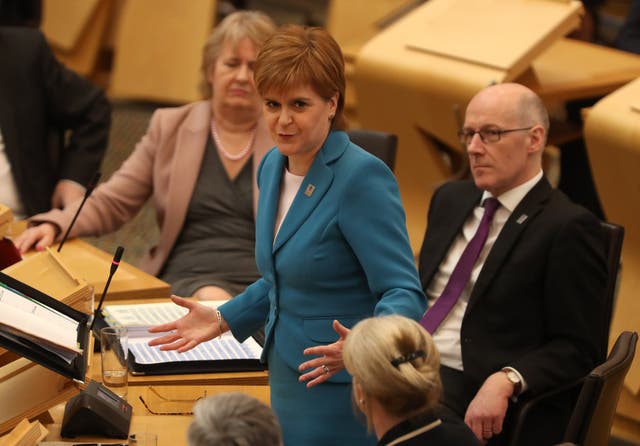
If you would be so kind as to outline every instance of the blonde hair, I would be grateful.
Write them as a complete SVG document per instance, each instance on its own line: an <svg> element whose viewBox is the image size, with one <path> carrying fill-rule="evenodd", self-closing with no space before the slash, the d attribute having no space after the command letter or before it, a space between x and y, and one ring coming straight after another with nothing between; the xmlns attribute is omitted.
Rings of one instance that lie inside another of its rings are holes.
<svg viewBox="0 0 640 446"><path fill-rule="evenodd" d="M321 97L328 100L337 94L338 98L336 113L333 119L333 127L342 127L345 87L344 59L339 45L326 30L316 27L305 27L297 25L285 25L266 41L259 52L254 69L254 76L258 92L263 97L270 92L283 92L292 88L308 85Z"/></svg>
<svg viewBox="0 0 640 446"><path fill-rule="evenodd" d="M438 351L429 333L415 321L399 315L390 315L365 319L356 324L345 340L343 351L343 358L346 368L363 390L367 398L375 398L389 414L400 417L408 416L416 412L432 409L437 405L441 391L441 383L439 375L440 360ZM371 429L371 417L366 404L365 414Z"/></svg>
<svg viewBox="0 0 640 446"><path fill-rule="evenodd" d="M235 45L245 38L249 38L256 48L258 50L270 35L276 30L276 26L270 17L263 13L258 11L237 11L226 16L214 29L207 39L203 48L201 71L200 92L204 98L210 98L212 95L212 88L208 80L208 75L220 54L224 45L228 43Z"/></svg>

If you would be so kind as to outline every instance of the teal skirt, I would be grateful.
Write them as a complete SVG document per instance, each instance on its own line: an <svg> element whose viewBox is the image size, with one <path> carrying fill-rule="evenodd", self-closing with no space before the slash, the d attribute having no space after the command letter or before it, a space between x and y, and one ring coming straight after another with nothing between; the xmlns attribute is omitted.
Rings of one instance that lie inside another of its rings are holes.
<svg viewBox="0 0 640 446"><path fill-rule="evenodd" d="M326 382L311 388L306 388L306 384L298 381L300 373L283 362L277 352L277 347L272 344L268 357L271 405L281 424L285 446L370 446L378 444L374 434L367 434L366 423L363 416L356 416L352 402L350 384Z"/></svg>

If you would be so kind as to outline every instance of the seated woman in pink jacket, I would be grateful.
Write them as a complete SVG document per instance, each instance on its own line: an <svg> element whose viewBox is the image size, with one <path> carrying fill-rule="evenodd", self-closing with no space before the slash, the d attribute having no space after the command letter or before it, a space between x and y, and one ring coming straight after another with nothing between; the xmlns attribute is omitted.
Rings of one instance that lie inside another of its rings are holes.
<svg viewBox="0 0 640 446"><path fill-rule="evenodd" d="M254 221L257 202L256 169L265 152L274 145L261 116L261 100L255 88L252 69L259 48L275 29L273 22L264 14L253 11L240 11L230 15L217 25L204 46L202 68L202 90L207 99L179 107L159 109L153 114L147 131L130 156L108 181L98 186L88 199L69 236L97 236L115 231L139 212L148 199L152 198L160 231L159 241L144 258L140 268L172 284L173 293L184 296L195 296L201 299L227 299L237 294L259 277L254 258L255 227ZM63 210L54 210L32 217L29 221L31 227L16 239L16 246L23 252L33 247L40 251L62 236L79 205L79 201Z"/></svg>

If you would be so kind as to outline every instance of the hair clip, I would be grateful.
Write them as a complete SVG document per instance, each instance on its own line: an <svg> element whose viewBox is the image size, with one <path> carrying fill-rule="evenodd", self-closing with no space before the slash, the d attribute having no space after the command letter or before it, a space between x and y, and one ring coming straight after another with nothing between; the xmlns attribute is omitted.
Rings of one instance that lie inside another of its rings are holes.
<svg viewBox="0 0 640 446"><path fill-rule="evenodd" d="M400 364L407 362L409 362L415 359L420 357L422 358L426 358L426 353L422 350L417 350L417 351L410 353L406 355L395 358L390 361L393 366L397 368Z"/></svg>

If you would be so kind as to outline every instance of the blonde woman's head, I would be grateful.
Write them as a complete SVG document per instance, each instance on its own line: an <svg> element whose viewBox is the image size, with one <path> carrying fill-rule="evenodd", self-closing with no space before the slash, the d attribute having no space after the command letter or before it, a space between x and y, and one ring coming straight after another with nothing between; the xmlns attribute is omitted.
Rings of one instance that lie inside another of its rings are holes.
<svg viewBox="0 0 640 446"><path fill-rule="evenodd" d="M392 416L403 417L434 408L438 403L441 391L439 372L440 361L439 354L429 333L415 321L399 315L390 315L365 319L356 324L345 341L343 355L345 366L354 379L354 385L360 394L354 396L356 405L367 415L368 423L371 428L370 408L366 400L373 398Z"/></svg>

